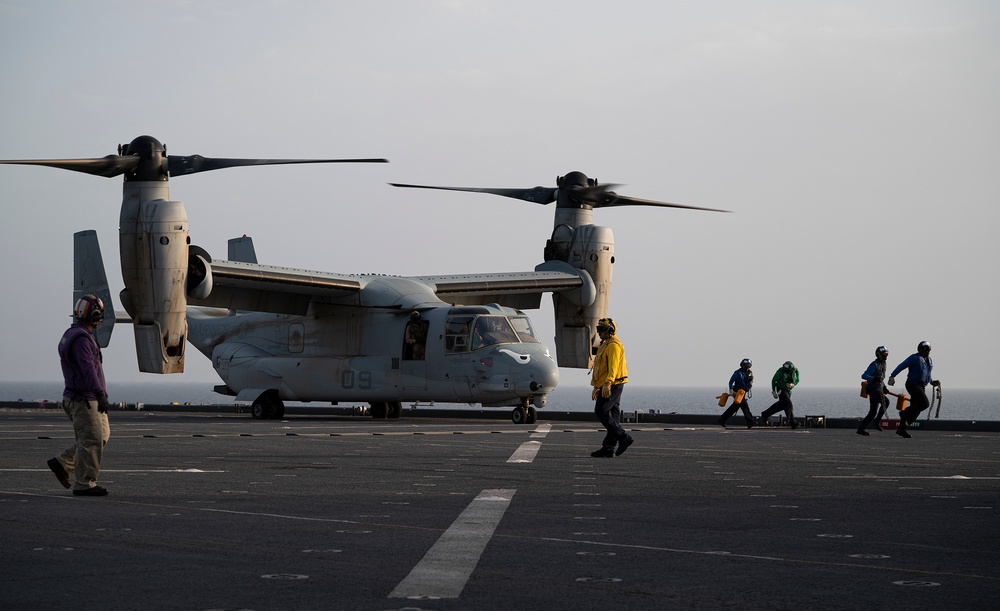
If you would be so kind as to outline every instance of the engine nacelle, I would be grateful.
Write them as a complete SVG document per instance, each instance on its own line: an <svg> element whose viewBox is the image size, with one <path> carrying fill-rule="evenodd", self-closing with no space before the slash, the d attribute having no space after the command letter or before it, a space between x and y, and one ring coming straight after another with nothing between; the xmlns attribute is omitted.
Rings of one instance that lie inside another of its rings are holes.
<svg viewBox="0 0 1000 611"><path fill-rule="evenodd" d="M599 319L607 316L614 259L614 238L611 228L587 224L573 228L565 223L556 226L546 248L546 260L563 260L577 269L585 271L593 281L594 299L588 303L576 303L567 296L553 293L554 314L556 325L556 350L559 367L591 368L600 342L595 330L596 324Z"/></svg>
<svg viewBox="0 0 1000 611"><path fill-rule="evenodd" d="M211 294L213 287L213 280L210 255L203 249L197 246L189 246L189 253L188 271L187 280L187 296L193 300L204 300Z"/></svg>
<svg viewBox="0 0 1000 611"><path fill-rule="evenodd" d="M124 289L121 295L123 305L133 319L139 371L154 373L179 373L184 371L184 354L187 335L186 299L189 239L187 215L183 203L152 197L156 195L166 195L166 182L127 182L120 221L120 247Z"/></svg>

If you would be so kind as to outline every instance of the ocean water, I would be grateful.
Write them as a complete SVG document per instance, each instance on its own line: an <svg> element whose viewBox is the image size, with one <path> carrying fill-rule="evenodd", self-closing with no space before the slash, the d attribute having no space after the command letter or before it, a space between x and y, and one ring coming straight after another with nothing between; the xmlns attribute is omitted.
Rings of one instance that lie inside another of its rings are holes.
<svg viewBox="0 0 1000 611"><path fill-rule="evenodd" d="M716 397L722 392L722 388L672 387L653 387L628 384L623 395L622 406L624 411L690 414L721 414L723 409L718 406ZM109 384L110 400L116 402L159 404L179 403L208 404L233 404L235 399L212 392L213 383L152 381L140 383ZM803 386L795 389L792 396L796 416L821 415L832 418L861 417L868 412L868 400L859 396L859 388L813 388ZM1000 389L943 389L939 418L953 420L1000 420ZM0 382L0 401L59 401L63 388L61 382ZM589 387L567 387L563 386L549 396L545 411L590 412L593 408ZM773 403L770 393L763 389L748 400L753 415L758 415ZM467 404L450 404L436 403L435 407L467 407ZM326 403L288 403L288 405L322 406ZM741 421L742 415L738 413L735 419Z"/></svg>

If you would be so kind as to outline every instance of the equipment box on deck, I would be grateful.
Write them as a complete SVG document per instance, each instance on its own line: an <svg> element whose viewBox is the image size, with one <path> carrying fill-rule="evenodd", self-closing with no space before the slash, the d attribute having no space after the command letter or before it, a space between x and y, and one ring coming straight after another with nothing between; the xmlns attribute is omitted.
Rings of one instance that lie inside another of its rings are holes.
<svg viewBox="0 0 1000 611"><path fill-rule="evenodd" d="M807 428L826 428L826 419L825 415L807 415L804 419L803 426Z"/></svg>

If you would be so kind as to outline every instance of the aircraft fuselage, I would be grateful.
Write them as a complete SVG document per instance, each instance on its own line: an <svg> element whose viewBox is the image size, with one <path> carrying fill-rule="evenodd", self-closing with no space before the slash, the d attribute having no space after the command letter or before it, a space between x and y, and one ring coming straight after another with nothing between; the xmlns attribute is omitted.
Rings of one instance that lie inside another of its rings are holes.
<svg viewBox="0 0 1000 611"><path fill-rule="evenodd" d="M546 395L558 385L558 369L547 348L536 339L528 317L520 311L496 305L458 306L443 305L421 309L417 315L407 310L314 304L308 316L298 316L194 307L188 309L189 338L193 346L211 359L213 367L233 394L275 391L282 401L339 401L390 402L424 401L480 403L488 406L545 405Z"/></svg>

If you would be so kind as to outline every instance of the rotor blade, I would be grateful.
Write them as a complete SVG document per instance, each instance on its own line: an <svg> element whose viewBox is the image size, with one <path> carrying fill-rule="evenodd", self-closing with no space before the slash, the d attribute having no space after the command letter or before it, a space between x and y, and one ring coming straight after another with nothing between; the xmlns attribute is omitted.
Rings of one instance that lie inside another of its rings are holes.
<svg viewBox="0 0 1000 611"><path fill-rule="evenodd" d="M388 163L387 159L380 158L358 159L244 159L222 158L207 158L199 155L183 156L168 155L169 173L173 176L178 176L233 167L269 165L329 163Z"/></svg>
<svg viewBox="0 0 1000 611"><path fill-rule="evenodd" d="M540 186L528 189L479 188L446 187L436 186L417 185L396 183L388 183L392 186L407 188L416 188L494 194L501 196L542 204L548 204L555 201L556 188L549 188Z"/></svg>
<svg viewBox="0 0 1000 611"><path fill-rule="evenodd" d="M665 207L717 212L730 213L732 211L710 208L693 206L635 198L620 195L609 191L604 194L605 196L603 200L593 204L594 208L636 205Z"/></svg>
<svg viewBox="0 0 1000 611"><path fill-rule="evenodd" d="M140 157L130 156L109 155L102 158L78 159L30 160L0 160L1 164L35 165L75 171L103 177L115 177L134 170L139 166Z"/></svg>

